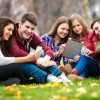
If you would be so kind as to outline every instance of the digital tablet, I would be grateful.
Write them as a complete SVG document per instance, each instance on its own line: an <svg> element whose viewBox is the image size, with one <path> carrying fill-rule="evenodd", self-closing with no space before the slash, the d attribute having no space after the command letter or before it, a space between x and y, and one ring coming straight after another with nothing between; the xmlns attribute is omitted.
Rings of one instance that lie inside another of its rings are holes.
<svg viewBox="0 0 100 100"><path fill-rule="evenodd" d="M84 44L85 43L75 40L74 40L70 38L69 38L66 44L64 51L63 56L68 57L70 59L72 59L77 55L81 53L81 50Z"/></svg>

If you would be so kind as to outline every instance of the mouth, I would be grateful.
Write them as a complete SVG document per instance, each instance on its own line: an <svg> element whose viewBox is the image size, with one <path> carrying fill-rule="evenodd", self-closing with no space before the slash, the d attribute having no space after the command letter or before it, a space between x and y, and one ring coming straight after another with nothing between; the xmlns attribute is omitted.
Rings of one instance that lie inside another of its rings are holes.
<svg viewBox="0 0 100 100"><path fill-rule="evenodd" d="M66 36L68 34L66 33L61 33L62 36Z"/></svg>
<svg viewBox="0 0 100 100"><path fill-rule="evenodd" d="M78 30L76 30L76 33L80 34L81 32Z"/></svg>
<svg viewBox="0 0 100 100"><path fill-rule="evenodd" d="M25 35L28 37L32 36L31 35L31 33L25 32Z"/></svg>
<svg viewBox="0 0 100 100"><path fill-rule="evenodd" d="M7 36L9 39L11 35L9 34Z"/></svg>

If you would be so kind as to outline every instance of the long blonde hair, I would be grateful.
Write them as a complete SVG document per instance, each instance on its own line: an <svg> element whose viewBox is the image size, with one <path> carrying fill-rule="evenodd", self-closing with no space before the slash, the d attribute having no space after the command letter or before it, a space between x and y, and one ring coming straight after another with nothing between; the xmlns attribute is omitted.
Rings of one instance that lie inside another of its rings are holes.
<svg viewBox="0 0 100 100"><path fill-rule="evenodd" d="M81 34L83 38L84 36L84 35L88 33L88 29L87 25L84 20L79 14L75 13L71 15L69 19L70 22L71 32L70 36L73 38L77 37L79 35L77 34L73 31L73 27L72 23L75 19L76 20L81 24L83 29Z"/></svg>

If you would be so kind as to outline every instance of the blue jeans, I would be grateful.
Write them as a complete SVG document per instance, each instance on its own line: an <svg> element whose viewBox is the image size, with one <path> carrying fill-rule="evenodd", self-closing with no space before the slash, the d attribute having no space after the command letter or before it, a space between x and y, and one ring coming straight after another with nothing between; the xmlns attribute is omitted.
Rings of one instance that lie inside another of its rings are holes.
<svg viewBox="0 0 100 100"><path fill-rule="evenodd" d="M80 56L80 58L78 62L76 64L75 68L77 69L79 76L86 77L91 76L95 77L100 76L100 70L99 63L93 59L84 55Z"/></svg>
<svg viewBox="0 0 100 100"><path fill-rule="evenodd" d="M51 74L55 76L59 76L62 72L55 66L51 66L44 69L41 68L34 64L28 63L24 63L22 64L21 65L22 69L25 73L27 75L34 78L34 80L35 80L39 83L46 83L47 82L47 78L48 74Z"/></svg>

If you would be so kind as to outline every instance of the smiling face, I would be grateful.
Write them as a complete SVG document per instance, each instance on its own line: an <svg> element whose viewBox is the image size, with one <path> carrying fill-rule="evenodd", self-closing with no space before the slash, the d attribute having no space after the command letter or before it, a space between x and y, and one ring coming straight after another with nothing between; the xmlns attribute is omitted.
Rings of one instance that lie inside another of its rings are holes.
<svg viewBox="0 0 100 100"><path fill-rule="evenodd" d="M9 25L5 26L4 31L4 33L2 37L2 40L9 40L10 36L13 34L14 26L13 24L7 24Z"/></svg>
<svg viewBox="0 0 100 100"><path fill-rule="evenodd" d="M79 22L78 20L73 20L72 22L72 26L74 33L81 35L82 31L83 31L83 27L82 26Z"/></svg>
<svg viewBox="0 0 100 100"><path fill-rule="evenodd" d="M69 25L67 23L63 23L59 25L57 31L57 35L61 38L65 38L69 33Z"/></svg>
<svg viewBox="0 0 100 100"><path fill-rule="evenodd" d="M20 32L19 33L21 37L21 38L25 39L29 39L34 32L36 27L36 26L28 21L26 21L20 25L19 30Z"/></svg>
<svg viewBox="0 0 100 100"><path fill-rule="evenodd" d="M93 29L96 35L100 36L100 23L99 22L95 22L93 26Z"/></svg>

